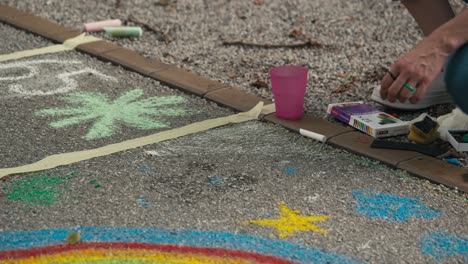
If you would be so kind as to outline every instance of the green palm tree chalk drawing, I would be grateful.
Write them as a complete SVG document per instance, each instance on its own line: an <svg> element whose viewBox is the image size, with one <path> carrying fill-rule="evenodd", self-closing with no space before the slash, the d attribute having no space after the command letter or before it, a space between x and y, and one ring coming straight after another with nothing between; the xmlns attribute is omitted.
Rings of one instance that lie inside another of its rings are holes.
<svg viewBox="0 0 468 264"><path fill-rule="evenodd" d="M174 108L167 108L167 106L179 104L186 101L182 96L173 96L151 97L139 100L144 94L143 89L134 89L125 93L118 98L112 101L104 95L99 93L72 93L62 98L68 103L80 105L76 107L57 108L45 109L35 112L39 116L65 117L62 119L49 124L54 128L62 128L89 122L96 120L83 138L87 140L91 140L108 137L114 135L115 131L119 124L124 125L143 130L165 128L170 126L158 120L164 116L180 116L188 114L186 110Z"/></svg>

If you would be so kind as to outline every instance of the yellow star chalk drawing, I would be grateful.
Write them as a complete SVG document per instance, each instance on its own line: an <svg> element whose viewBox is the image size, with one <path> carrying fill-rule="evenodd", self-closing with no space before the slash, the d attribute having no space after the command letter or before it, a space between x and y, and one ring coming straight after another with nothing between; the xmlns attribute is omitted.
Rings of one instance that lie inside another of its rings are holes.
<svg viewBox="0 0 468 264"><path fill-rule="evenodd" d="M252 220L247 222L247 224L251 224L263 226L267 226L275 228L279 234L279 238L283 239L294 234L296 232L304 232L311 231L321 233L327 235L329 231L322 229L316 225L310 222L327 221L329 218L329 216L304 216L299 214L301 213L297 210L293 210L289 208L283 203L279 203L280 214L280 218L276 219L266 219Z"/></svg>

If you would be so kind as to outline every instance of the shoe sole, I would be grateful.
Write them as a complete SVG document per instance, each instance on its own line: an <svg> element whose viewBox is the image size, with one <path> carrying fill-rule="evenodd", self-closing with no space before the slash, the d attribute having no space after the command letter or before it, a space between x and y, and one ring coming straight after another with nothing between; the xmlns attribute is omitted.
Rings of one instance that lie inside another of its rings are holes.
<svg viewBox="0 0 468 264"><path fill-rule="evenodd" d="M418 110L428 108L435 105L453 103L452 99L448 93L444 91L442 91L437 94L430 97L424 96L417 104L413 104L408 102L402 103L398 101L393 103L387 100L383 100L380 96L380 87L376 87L373 92L371 96L372 100L386 106L393 108L405 110Z"/></svg>

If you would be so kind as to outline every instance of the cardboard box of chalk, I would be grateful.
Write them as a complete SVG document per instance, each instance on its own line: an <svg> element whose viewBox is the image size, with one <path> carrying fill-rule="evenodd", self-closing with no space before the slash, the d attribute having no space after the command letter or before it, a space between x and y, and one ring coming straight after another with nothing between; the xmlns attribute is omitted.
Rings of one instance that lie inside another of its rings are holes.
<svg viewBox="0 0 468 264"><path fill-rule="evenodd" d="M468 143L464 138L464 136L468 134L468 130L449 130L448 133L448 139L449 141L456 150L460 152L468 152Z"/></svg>
<svg viewBox="0 0 468 264"><path fill-rule="evenodd" d="M333 117L375 138L380 138L401 135L409 133L409 123L398 119L367 104L362 101L358 101L356 102L351 102L328 104L327 113Z"/></svg>

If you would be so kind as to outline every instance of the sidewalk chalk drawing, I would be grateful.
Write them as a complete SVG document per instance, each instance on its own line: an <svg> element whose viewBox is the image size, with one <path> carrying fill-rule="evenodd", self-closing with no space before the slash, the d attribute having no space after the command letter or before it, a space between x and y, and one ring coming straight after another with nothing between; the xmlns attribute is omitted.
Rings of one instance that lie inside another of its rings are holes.
<svg viewBox="0 0 468 264"><path fill-rule="evenodd" d="M113 77L105 75L96 70L87 67L83 69L69 72L60 73L53 77L61 81L64 85L51 89L44 89L47 87L40 89L29 87L25 88L23 84L15 83L8 85L8 91L12 93L11 97L16 97L20 96L24 97L60 94L66 93L78 89L78 81L73 78L75 76L87 74L91 74L106 81L117 82L117 79ZM11 76L4 76L0 77L0 82L12 81L16 82L22 80L29 79L38 76L40 71L39 68L42 64L51 64L72 65L83 64L79 61L67 61L48 59L50 60L42 60L24 61L2 64L0 64L0 72L3 70L9 70L17 68L25 69L25 72L19 75Z"/></svg>
<svg viewBox="0 0 468 264"><path fill-rule="evenodd" d="M5 186L4 188L7 192L6 196L9 200L21 202L30 205L50 205L56 203L65 194L71 191L69 187L71 179L76 176L80 175L80 171L73 171L66 173L54 170L44 173L40 173L24 178L19 179L12 182L11 186Z"/></svg>
<svg viewBox="0 0 468 264"><path fill-rule="evenodd" d="M309 263L362 263L350 257L313 247L304 246L288 242L247 235L209 231L181 230L171 230L147 228L107 227L80 227L78 228L23 231L6 231L0 232L0 263L11 261L15 261L23 263L102 263L191 263L246 263L273 263L278 264ZM66 237L72 232L80 233L81 240L79 244L72 245L65 244Z"/></svg>
<svg viewBox="0 0 468 264"><path fill-rule="evenodd" d="M88 74L93 74L93 75L103 79L103 80L117 82L117 79L103 74L91 68L85 68L82 70L58 74L57 78L64 82L64 86L51 90L46 91L25 89L22 85L18 84L14 84L10 86L10 91L21 95L28 96L40 96L66 93L78 89L78 82L74 79L70 77L74 76Z"/></svg>
<svg viewBox="0 0 468 264"><path fill-rule="evenodd" d="M279 202L280 217L276 219L267 219L251 220L246 223L256 225L275 228L278 233L279 238L282 239L293 235L297 232L305 232L309 231L321 233L327 236L328 231L322 229L312 222L326 221L330 218L327 216L305 216L301 215L299 211L288 208L285 204Z"/></svg>
<svg viewBox="0 0 468 264"><path fill-rule="evenodd" d="M276 158L279 154L278 150L281 150L281 154L284 158L301 156L310 157L314 156L312 149L296 143L291 144L291 139L285 136L273 127L266 126L259 122L249 122L238 124L234 127L228 126L206 131L202 133L179 139L175 141L167 142L162 142L145 151L149 156L162 157L172 157L176 158L183 154L186 157L194 156L208 159L211 157L221 157L228 156L229 158L236 157L248 159L252 157L259 158ZM259 134L264 136L258 137Z"/></svg>
<svg viewBox="0 0 468 264"><path fill-rule="evenodd" d="M0 64L0 70L10 70L16 68L23 68L27 70L24 74L16 76L2 76L0 77L0 81L16 81L31 78L39 74L39 69L37 65L42 64L81 64L81 61L69 61L55 60L52 59L48 60L42 60L26 61L22 61L3 64Z"/></svg>
<svg viewBox="0 0 468 264"><path fill-rule="evenodd" d="M432 232L422 237L420 240L419 246L421 250L423 255L430 255L438 261L443 261L450 257L454 257L459 255L463 256L465 262L468 261L468 236L457 236L450 233L446 231L442 231L438 232Z"/></svg>
<svg viewBox="0 0 468 264"><path fill-rule="evenodd" d="M144 95L144 91L140 89L134 89L125 93L113 101L104 95L99 93L73 93L63 97L63 100L71 104L79 105L75 107L56 108L44 109L36 112L37 115L43 117L64 117L61 120L52 122L50 126L54 128L62 128L89 122L95 120L94 124L82 138L89 140L99 139L114 135L118 125L121 124L142 130L157 129L169 127L170 125L157 120L167 116L180 116L188 114L186 110L175 108L169 108L166 106L179 104L185 102L184 98L180 96L173 96L151 97L137 100Z"/></svg>
<svg viewBox="0 0 468 264"><path fill-rule="evenodd" d="M353 190L352 193L357 202L355 206L356 211L365 216L373 218L379 218L391 222L396 222L407 221L413 218L427 219L439 217L442 214L440 210L427 207L423 204L417 198L413 197L398 196L384 193L372 190L361 189L357 190Z"/></svg>
<svg viewBox="0 0 468 264"><path fill-rule="evenodd" d="M284 172L282 173L290 175L297 174L298 174L299 170L298 168L294 167L288 167L282 171Z"/></svg>

